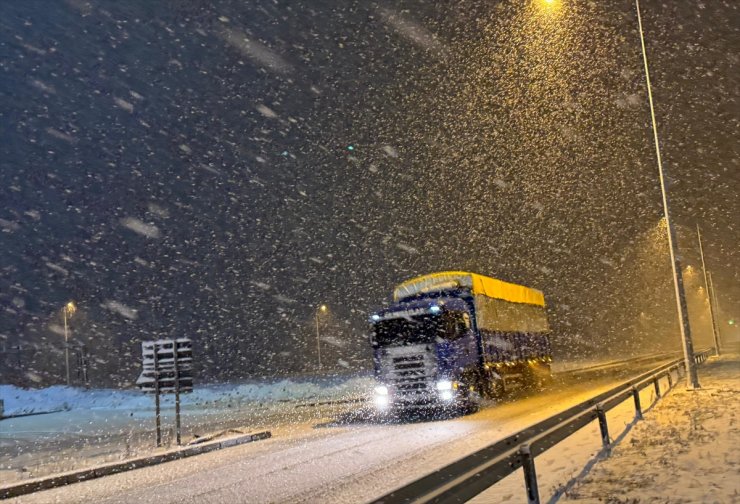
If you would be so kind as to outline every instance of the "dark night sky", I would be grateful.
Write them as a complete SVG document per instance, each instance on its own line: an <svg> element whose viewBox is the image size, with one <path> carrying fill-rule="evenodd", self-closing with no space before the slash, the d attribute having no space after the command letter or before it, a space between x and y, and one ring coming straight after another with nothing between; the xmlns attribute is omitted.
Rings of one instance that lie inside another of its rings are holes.
<svg viewBox="0 0 740 504"><path fill-rule="evenodd" d="M368 312L386 301L394 284L410 276L443 269L468 269L543 289L550 304L556 351L561 358L679 348L666 245L660 230L661 206L634 6L630 1L602 3L565 0L551 13L538 2L276 2L212 1L128 2L70 0L55 2L3 2L0 6L0 174L0 245L0 337L8 345L25 345L21 369L5 355L0 371L23 383L54 382L61 374L58 309L70 298L81 307L72 324L76 340L90 344L99 381L124 384L135 379L139 340L191 335L201 356L203 380L306 371L315 364L313 313L319 303L331 308L322 321L328 360L339 371L368 365L365 322ZM642 6L664 159L684 262L698 265L693 226L702 223L708 260L727 314L740 303L738 120L738 8L734 2L664 3L648 0ZM699 301L694 308L698 347L709 342Z"/></svg>

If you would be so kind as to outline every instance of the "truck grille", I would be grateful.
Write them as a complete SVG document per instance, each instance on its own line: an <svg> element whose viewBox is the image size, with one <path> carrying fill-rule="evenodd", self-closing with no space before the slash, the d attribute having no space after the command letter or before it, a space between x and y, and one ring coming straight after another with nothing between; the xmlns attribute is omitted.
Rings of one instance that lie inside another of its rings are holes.
<svg viewBox="0 0 740 504"><path fill-rule="evenodd" d="M387 348L383 357L382 368L385 382L392 387L396 396L400 398L412 399L417 396L426 394L434 388L433 379L436 374L436 358L433 351L424 345L414 345L412 346Z"/></svg>

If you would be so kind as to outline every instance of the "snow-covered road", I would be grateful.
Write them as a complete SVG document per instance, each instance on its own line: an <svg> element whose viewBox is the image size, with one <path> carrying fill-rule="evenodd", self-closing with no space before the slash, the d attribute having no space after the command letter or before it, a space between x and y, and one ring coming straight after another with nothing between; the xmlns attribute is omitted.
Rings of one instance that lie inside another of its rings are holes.
<svg viewBox="0 0 740 504"><path fill-rule="evenodd" d="M588 398L621 382L623 378L612 378L589 383L580 383L485 408L478 413L460 418L403 423L380 424L366 420L341 423L329 418L280 425L272 428L272 439L199 456L22 497L15 501L27 503L60 502L156 503L213 502L361 502L370 500L533 423Z"/></svg>

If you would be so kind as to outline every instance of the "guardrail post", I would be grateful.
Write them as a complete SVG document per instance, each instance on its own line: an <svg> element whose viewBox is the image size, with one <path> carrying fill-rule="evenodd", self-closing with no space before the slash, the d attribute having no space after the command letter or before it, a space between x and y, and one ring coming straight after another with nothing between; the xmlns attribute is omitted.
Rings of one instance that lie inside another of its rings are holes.
<svg viewBox="0 0 740 504"><path fill-rule="evenodd" d="M527 444L522 444L519 449L519 453L521 457L527 495L527 504L540 504L536 472L534 462L534 458L531 453L530 446Z"/></svg>
<svg viewBox="0 0 740 504"><path fill-rule="evenodd" d="M641 403L640 401L639 390L635 387L633 385L632 389L632 393L634 401L635 407L635 414L636 418L641 420L643 418L642 413Z"/></svg>
<svg viewBox="0 0 740 504"><path fill-rule="evenodd" d="M602 441L603 446L607 453L611 452L610 451L610 441L606 416L603 406L600 404L596 406L596 411L599 423Z"/></svg>
<svg viewBox="0 0 740 504"><path fill-rule="evenodd" d="M669 372L667 374L668 385L668 389L671 389L673 385L672 373L670 369Z"/></svg>
<svg viewBox="0 0 740 504"><path fill-rule="evenodd" d="M656 398L660 398L661 396L661 392L660 388L659 379L658 377L655 377L653 380L656 397Z"/></svg>

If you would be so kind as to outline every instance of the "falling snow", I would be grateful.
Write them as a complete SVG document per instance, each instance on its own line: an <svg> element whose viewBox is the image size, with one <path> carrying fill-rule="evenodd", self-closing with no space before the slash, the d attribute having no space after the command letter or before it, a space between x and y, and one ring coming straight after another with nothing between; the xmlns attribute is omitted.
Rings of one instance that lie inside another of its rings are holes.
<svg viewBox="0 0 740 504"><path fill-rule="evenodd" d="M0 147L0 313L0 400L24 387L47 391L66 382L67 355L72 389L137 395L142 341L186 336L194 341L195 386L227 387L213 411L202 405L189 412L206 426L244 426L243 418L281 426L288 440L303 439L320 453L351 445L361 456L347 456L332 474L357 483L342 496L348 501L366 500L378 464L397 462L429 443L419 464L429 470L446 443L458 443L449 454L461 455L491 437L470 422L382 425L353 424L337 437L332 423L356 405L322 408L320 421L306 409L288 410L275 395L260 398L267 413L245 412L226 398L236 383L283 383L288 398L301 380L365 379L374 367L367 316L388 305L394 284L438 270L472 271L542 290L547 305L554 364L626 360L637 355L682 351L667 236L634 2L563 0L377 3L252 1L108 2L69 0L62 2L0 2L0 116L4 127ZM697 242L696 224L701 227L706 267L712 275L718 331L730 344L739 341L740 263L738 112L737 2L667 2L642 1L658 136L695 349L714 345L709 298ZM117 460L151 432L150 411L137 420L136 433L114 432L90 402L83 405L80 418L96 417L96 431L117 440L104 448ZM22 440L24 462L12 477L25 478L39 461L54 458L62 469L75 457L71 446L58 454L36 435ZM505 422L509 406L518 426L525 420L529 398L487 407L482 416ZM361 442L384 437L393 453L368 456ZM262 500L296 499L287 478ZM40 418L14 419L25 433ZM88 435L85 454L105 451ZM313 455L294 447L290 453L310 462ZM399 469L391 478L398 485L410 477Z"/></svg>
<svg viewBox="0 0 740 504"><path fill-rule="evenodd" d="M137 310L133 309L118 301L113 300L109 300L103 303L103 304L107 309L117 313L124 317L128 319L135 320L138 316Z"/></svg>
<svg viewBox="0 0 740 504"><path fill-rule="evenodd" d="M151 238L160 238L160 231L157 226L143 222L139 219L131 217L128 217L121 219L121 225L141 235Z"/></svg>
<svg viewBox="0 0 740 504"><path fill-rule="evenodd" d="M134 105L131 103L121 98L115 97L114 96L113 100L116 106L130 113L133 113L134 109Z"/></svg>

